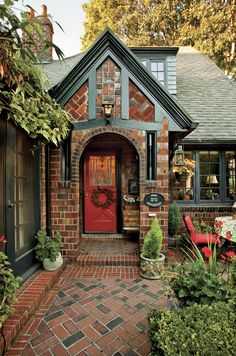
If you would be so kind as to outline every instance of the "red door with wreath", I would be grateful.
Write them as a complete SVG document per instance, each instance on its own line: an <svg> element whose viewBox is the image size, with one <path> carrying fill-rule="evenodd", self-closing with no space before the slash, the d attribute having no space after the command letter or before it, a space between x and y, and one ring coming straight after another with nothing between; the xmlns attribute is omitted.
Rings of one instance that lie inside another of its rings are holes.
<svg viewBox="0 0 236 356"><path fill-rule="evenodd" d="M117 223L116 212L117 208L116 199L116 156L114 152L88 152L85 156L84 179L84 195L85 217L85 233L106 232L111 233L117 231Z"/></svg>

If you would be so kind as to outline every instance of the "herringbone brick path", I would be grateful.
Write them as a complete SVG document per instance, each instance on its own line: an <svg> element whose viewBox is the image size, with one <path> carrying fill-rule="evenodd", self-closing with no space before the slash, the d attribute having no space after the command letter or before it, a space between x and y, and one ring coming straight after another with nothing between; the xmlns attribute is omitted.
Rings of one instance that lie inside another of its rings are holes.
<svg viewBox="0 0 236 356"><path fill-rule="evenodd" d="M68 355L117 355L148 355L150 347L147 335L147 315L149 310L157 306L166 306L167 302L161 282L141 279L137 267L90 267L68 266L55 287L51 290L46 299L22 331L16 342L8 352L8 355L21 355L25 356L40 355L48 356L57 355L63 356Z"/></svg>

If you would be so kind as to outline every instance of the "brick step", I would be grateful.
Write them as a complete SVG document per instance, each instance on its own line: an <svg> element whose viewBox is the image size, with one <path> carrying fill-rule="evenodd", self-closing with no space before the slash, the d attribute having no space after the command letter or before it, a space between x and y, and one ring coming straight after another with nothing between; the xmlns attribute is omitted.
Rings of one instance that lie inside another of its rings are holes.
<svg viewBox="0 0 236 356"><path fill-rule="evenodd" d="M18 301L16 305L14 305L15 312L9 317L3 325L3 332L6 339L6 348L8 348L14 341L27 323L38 307L43 300L47 297L48 293L58 281L67 264L67 261L64 261L63 265L56 271L48 272L41 269L37 270L20 288L17 294ZM3 346L3 339L4 338L0 337L0 355L2 354Z"/></svg>
<svg viewBox="0 0 236 356"><path fill-rule="evenodd" d="M103 238L96 238L83 238L80 240L79 247L78 255L76 263L79 266L87 267L91 266L98 266L102 267L109 266L139 266L140 262L139 257L139 247L137 242L131 240L125 239Z"/></svg>
<svg viewBox="0 0 236 356"><path fill-rule="evenodd" d="M87 266L98 266L102 267L109 266L139 266L140 264L139 255L129 256L120 255L120 256L111 255L97 254L96 256L89 254L85 254L79 253L76 261L76 265L84 267Z"/></svg>

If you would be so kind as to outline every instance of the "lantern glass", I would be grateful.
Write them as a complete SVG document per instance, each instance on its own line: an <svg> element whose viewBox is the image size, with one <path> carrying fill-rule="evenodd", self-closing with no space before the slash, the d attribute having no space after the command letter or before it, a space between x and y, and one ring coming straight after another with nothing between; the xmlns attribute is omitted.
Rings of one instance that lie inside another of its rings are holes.
<svg viewBox="0 0 236 356"><path fill-rule="evenodd" d="M178 145L178 147L175 152L174 157L174 164L177 166L184 166L184 152L182 146L183 145Z"/></svg>

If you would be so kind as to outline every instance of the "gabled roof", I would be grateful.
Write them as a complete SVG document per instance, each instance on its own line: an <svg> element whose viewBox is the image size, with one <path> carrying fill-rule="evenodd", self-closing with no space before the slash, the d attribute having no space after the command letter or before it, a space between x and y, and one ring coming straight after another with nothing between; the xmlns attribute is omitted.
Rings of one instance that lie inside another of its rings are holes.
<svg viewBox="0 0 236 356"><path fill-rule="evenodd" d="M87 73L100 57L104 54L106 50L111 50L112 52L138 80L158 102L162 107L178 125L182 129L190 131L196 128L197 124L192 122L191 117L181 106L175 98L169 94L157 80L153 76L140 62L130 49L123 44L114 34L110 29L106 29L86 52L81 55L72 57L65 62L65 67L66 75L50 90L50 94L55 98L58 103L62 103L64 97L73 92L73 89L78 81L78 79L82 77ZM59 74L55 68L51 66L51 71L56 70L59 79ZM50 65L45 65L46 73Z"/></svg>
<svg viewBox="0 0 236 356"><path fill-rule="evenodd" d="M191 47L180 47L177 57L177 99L190 114L194 121L199 122L198 128L187 136L185 137L184 141L188 142L209 143L213 142L218 143L232 143L236 144L236 83L231 80L206 56L200 53L195 49Z"/></svg>

